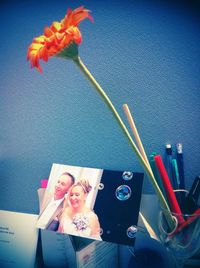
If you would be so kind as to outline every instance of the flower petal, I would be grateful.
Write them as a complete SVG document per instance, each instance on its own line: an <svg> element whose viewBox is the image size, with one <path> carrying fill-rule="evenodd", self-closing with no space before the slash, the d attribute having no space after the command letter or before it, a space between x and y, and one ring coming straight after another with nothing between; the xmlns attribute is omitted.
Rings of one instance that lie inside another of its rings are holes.
<svg viewBox="0 0 200 268"><path fill-rule="evenodd" d="M47 37L48 37L52 36L54 32L48 27L45 27L44 31L44 35Z"/></svg>
<svg viewBox="0 0 200 268"><path fill-rule="evenodd" d="M27 60L29 60L32 68L35 67L42 73L42 69L39 63L40 60L48 61L48 58L55 55L60 53L60 56L64 55L62 52L63 50L67 51L68 46L70 51L73 51L73 53L70 52L71 57L75 57L78 56L78 48L72 49L72 44L79 45L82 40L82 36L78 26L80 22L87 18L92 20L90 13L90 11L86 9L82 6L73 10L69 8L64 18L60 22L54 21L50 27L44 27L44 35L34 38L32 44L28 47ZM68 55L65 52L65 56Z"/></svg>

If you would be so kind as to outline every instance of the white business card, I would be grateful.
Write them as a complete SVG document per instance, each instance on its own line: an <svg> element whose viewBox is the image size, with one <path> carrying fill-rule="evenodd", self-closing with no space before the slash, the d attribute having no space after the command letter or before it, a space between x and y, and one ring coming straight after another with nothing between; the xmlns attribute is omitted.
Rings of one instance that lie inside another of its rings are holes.
<svg viewBox="0 0 200 268"><path fill-rule="evenodd" d="M36 224L38 217L38 215L29 214L0 210L0 267L12 267L12 268L16 267L25 268L30 267L28 268L34 267L36 252L38 236L38 229L36 228Z"/></svg>

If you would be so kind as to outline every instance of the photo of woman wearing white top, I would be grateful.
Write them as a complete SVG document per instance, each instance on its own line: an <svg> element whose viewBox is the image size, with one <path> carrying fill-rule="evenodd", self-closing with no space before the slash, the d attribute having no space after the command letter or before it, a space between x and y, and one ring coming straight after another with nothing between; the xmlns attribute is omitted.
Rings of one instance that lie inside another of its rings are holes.
<svg viewBox="0 0 200 268"><path fill-rule="evenodd" d="M98 240L102 240L100 236L100 232L101 230L98 218L94 211L87 207L85 203L87 198L88 194L92 188L87 180L82 179L76 182L72 186L69 191L64 204L63 211L60 217L60 224L58 230L58 232L90 238L93 238Z"/></svg>

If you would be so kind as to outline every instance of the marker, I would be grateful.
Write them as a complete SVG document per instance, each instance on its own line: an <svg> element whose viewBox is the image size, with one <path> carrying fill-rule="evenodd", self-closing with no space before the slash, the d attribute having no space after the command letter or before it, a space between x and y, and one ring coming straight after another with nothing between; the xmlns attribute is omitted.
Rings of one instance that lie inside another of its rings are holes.
<svg viewBox="0 0 200 268"><path fill-rule="evenodd" d="M185 180L184 171L183 156L183 147L181 143L179 143L176 145L177 149L177 161L179 173L180 179L180 189L185 189Z"/></svg>
<svg viewBox="0 0 200 268"><path fill-rule="evenodd" d="M185 221L183 217L178 203L174 192L169 178L166 170L161 157L160 155L156 155L154 158L155 162L159 172L160 176L162 180L166 195L168 199L169 205L172 213L175 214L176 217L180 225L184 223Z"/></svg>
<svg viewBox="0 0 200 268"><path fill-rule="evenodd" d="M183 208L184 209L184 213L190 214L194 213L194 211L198 209L198 201L200 194L200 176L197 176L194 181L190 190L187 196L186 196Z"/></svg>
<svg viewBox="0 0 200 268"><path fill-rule="evenodd" d="M169 234L169 238L173 238L172 237L183 229L190 224L199 217L200 217L200 208L199 208L192 214L194 215L189 216L187 220L178 227L175 231L176 232L173 232L170 236Z"/></svg>

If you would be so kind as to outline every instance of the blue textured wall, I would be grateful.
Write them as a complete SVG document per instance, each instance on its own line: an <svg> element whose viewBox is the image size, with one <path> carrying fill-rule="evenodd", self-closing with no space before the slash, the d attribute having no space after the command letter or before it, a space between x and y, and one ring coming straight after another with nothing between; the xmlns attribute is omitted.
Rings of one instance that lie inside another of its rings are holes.
<svg viewBox="0 0 200 268"><path fill-rule="evenodd" d="M193 1L120 1L43 1L1 1L0 13L1 23L0 60L1 65L0 80L0 169L0 209L28 212L38 212L37 190L40 180L48 176L53 162L65 164L120 170L128 170L143 171L143 170L111 114L98 95L72 62L54 58L43 64L43 74L31 69L26 60L27 49L33 38L42 34L44 26L49 25L55 20L59 20L63 18L68 7L75 8L82 4L93 12L94 22L84 21L80 26L83 36L83 42L80 48L80 55L87 66L108 94L124 119L126 120L122 110L122 105L127 102L133 114L147 154L157 151L163 155L165 143L170 142L174 145L178 142L182 142L184 147L186 186L190 186L195 176L199 174L200 164L200 126L199 122L200 116L200 25L199 6ZM144 192L153 192L152 186L145 177Z"/></svg>

